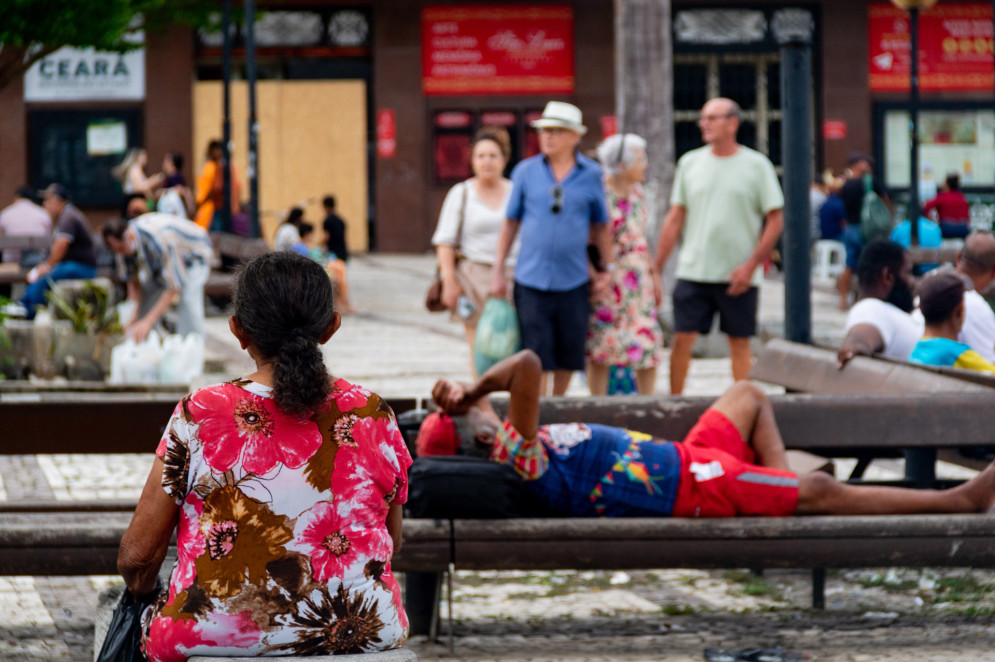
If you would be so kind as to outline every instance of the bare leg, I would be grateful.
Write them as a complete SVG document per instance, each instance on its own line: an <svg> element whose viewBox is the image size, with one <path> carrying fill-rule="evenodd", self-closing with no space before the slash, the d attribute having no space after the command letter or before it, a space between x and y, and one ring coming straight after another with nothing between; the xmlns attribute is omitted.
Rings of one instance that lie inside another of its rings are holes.
<svg viewBox="0 0 995 662"><path fill-rule="evenodd" d="M540 396L548 396L549 394L548 387L551 382L550 377L552 371L543 371L539 383L539 392Z"/></svg>
<svg viewBox="0 0 995 662"><path fill-rule="evenodd" d="M670 385L671 393L677 395L683 393L686 379L690 365L693 346L697 338L698 334L694 332L677 332L674 336L670 357Z"/></svg>
<svg viewBox="0 0 995 662"><path fill-rule="evenodd" d="M962 485L943 491L875 486L858 486L839 482L821 471L799 477L799 501L796 513L858 514L968 513L988 511L995 503L995 464L991 464L981 473Z"/></svg>
<svg viewBox="0 0 995 662"><path fill-rule="evenodd" d="M639 395L651 395L654 393L657 375L657 367L652 367L636 371L636 382Z"/></svg>
<svg viewBox="0 0 995 662"><path fill-rule="evenodd" d="M475 325L465 324L464 326L466 338L469 349L470 374L475 381L478 377L476 371L474 357Z"/></svg>
<svg viewBox="0 0 995 662"><path fill-rule="evenodd" d="M749 373L752 367L752 353L749 337L735 337L729 336L728 338L732 368L732 375L735 381L745 380L749 378Z"/></svg>
<svg viewBox="0 0 995 662"><path fill-rule="evenodd" d="M743 440L751 446L756 455L756 463L762 466L785 470L790 470L788 463L783 440L777 427L770 401L760 388L748 381L734 383L711 407L726 416L739 432Z"/></svg>
<svg viewBox="0 0 995 662"><path fill-rule="evenodd" d="M573 371L560 369L555 369L553 372L553 396L560 396L565 395L573 375Z"/></svg>
<svg viewBox="0 0 995 662"><path fill-rule="evenodd" d="M592 396L606 395L608 390L609 374L610 370L608 365L591 361L589 361L586 370L589 389Z"/></svg>

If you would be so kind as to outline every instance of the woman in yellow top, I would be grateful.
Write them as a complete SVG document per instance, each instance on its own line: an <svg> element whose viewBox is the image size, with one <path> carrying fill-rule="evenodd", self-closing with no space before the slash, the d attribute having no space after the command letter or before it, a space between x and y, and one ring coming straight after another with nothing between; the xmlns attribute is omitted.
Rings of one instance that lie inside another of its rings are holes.
<svg viewBox="0 0 995 662"><path fill-rule="evenodd" d="M196 182L196 197L197 211L194 219L196 223L205 229L212 230L221 230L220 213L222 205L223 185L223 171L220 166L223 158L223 143L218 140L213 140L208 144L207 155L207 160ZM239 212L240 187L234 165L229 163L231 175L231 210L234 214Z"/></svg>

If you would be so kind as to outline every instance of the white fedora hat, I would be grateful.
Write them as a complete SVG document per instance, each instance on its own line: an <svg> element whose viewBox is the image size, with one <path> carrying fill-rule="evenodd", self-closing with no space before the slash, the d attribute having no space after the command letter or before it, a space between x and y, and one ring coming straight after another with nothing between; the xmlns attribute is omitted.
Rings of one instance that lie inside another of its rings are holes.
<svg viewBox="0 0 995 662"><path fill-rule="evenodd" d="M583 135L588 131L582 122L582 114L579 108L569 103L554 101L549 101L545 107L540 119L531 122L531 126L538 129L553 127L563 128Z"/></svg>

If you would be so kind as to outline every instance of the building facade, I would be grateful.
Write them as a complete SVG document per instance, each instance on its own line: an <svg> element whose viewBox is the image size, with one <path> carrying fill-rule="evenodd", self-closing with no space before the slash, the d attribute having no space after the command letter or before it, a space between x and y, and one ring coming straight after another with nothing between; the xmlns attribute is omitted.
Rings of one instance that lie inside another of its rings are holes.
<svg viewBox="0 0 995 662"><path fill-rule="evenodd" d="M613 1L573 0L551 3L296 0L262 4L257 30L260 209L264 234L271 237L289 206L304 205L308 220L320 223L320 198L334 193L349 227L349 241L357 250L426 251L446 190L469 173L468 144L474 130L485 124L505 125L512 137L514 161L537 151L529 124L549 99L567 100L582 108L589 131L581 146L588 151L614 129ZM908 20L888 3L847 0L797 2L673 0L675 142L678 155L698 145L697 112L706 99L720 94L737 100L745 111L740 140L781 162L780 50L775 28L785 13L807 12L812 24L812 89L795 92L812 94L813 170L842 170L851 151L875 154L880 177L899 199L908 186ZM164 34L145 35L140 89L92 94L38 90L40 71L0 93L0 196L7 200L23 182L39 187L60 178L76 193L79 204L95 222L115 214L119 192L108 174L124 147L145 146L152 173L168 150L186 155L186 178L192 180L202 165L207 141L222 134L221 36L177 27ZM922 104L923 178L941 180L949 170L959 170L969 194L987 195L995 182L995 132L992 108L992 16L990 3L943 0L921 19ZM246 173L247 114L242 30L235 35L231 108L234 164L243 181ZM86 88L73 74L95 76L97 64L69 55L46 62L44 75ZM112 72L118 61L111 56L101 71Z"/></svg>

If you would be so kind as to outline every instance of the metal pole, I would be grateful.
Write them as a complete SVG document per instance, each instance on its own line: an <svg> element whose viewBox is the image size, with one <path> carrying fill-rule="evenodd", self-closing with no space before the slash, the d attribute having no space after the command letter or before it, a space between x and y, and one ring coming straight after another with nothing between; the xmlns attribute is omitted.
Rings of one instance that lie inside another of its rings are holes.
<svg viewBox="0 0 995 662"><path fill-rule="evenodd" d="M230 87L232 47L230 30L231 24L231 0L224 0L223 5L223 129L222 163L223 183L221 214L222 212L222 231L229 232L231 228L231 186L230 151L231 132L230 121Z"/></svg>
<svg viewBox="0 0 995 662"><path fill-rule="evenodd" d="M919 245L918 224L920 213L919 188L919 147L918 124L919 80L919 11L917 7L909 8L911 49L910 56L910 121L911 139L909 216L910 224L910 245L914 247Z"/></svg>
<svg viewBox="0 0 995 662"><path fill-rule="evenodd" d="M781 95L783 106L782 139L785 229L782 242L785 274L785 338L794 342L811 343L810 223L811 215L809 194L812 180L811 92L812 88L811 71L810 39L807 33L794 32L781 39Z"/></svg>
<svg viewBox="0 0 995 662"><path fill-rule="evenodd" d="M256 56L254 38L254 26L255 0L244 0L245 16L246 71L248 90L249 117L248 122L248 170L247 174L249 187L249 235L253 237L260 236L259 228L258 201L258 125L256 113Z"/></svg>

